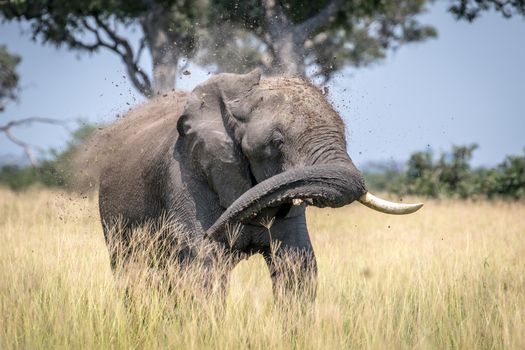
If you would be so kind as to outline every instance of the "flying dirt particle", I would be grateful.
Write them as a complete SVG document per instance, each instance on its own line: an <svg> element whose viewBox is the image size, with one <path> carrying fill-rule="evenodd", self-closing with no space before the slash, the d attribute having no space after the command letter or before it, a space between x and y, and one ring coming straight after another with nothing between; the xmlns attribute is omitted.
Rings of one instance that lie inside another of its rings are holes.
<svg viewBox="0 0 525 350"><path fill-rule="evenodd" d="M186 75L191 75L191 72L188 70L184 70L182 73L182 74L188 76Z"/></svg>

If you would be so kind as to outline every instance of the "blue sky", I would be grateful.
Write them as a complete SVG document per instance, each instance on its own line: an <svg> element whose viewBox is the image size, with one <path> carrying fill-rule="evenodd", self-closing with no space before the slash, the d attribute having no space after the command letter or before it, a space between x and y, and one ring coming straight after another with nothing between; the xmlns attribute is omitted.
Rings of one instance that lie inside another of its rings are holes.
<svg viewBox="0 0 525 350"><path fill-rule="evenodd" d="M345 69L329 84L330 98L347 123L348 151L358 166L370 161L405 161L411 152L430 148L437 152L450 149L453 144L479 143L480 147L475 153L474 164L492 166L500 162L507 154L522 154L525 144L525 18L504 19L496 13L487 13L473 24L454 21L443 3L431 7L429 12L421 17L421 21L436 26L439 38L422 43L404 46L379 63L364 69ZM123 66L117 57L110 53L81 54L34 43L22 25L11 23L0 24L0 44L6 44L9 50L22 56L23 60L19 68L22 89L19 102L10 104L4 113L0 114L0 125L8 120L34 116L73 120L81 118L93 122L108 122L143 100L126 79ZM15 129L16 134L40 149L61 148L68 138L68 132L54 125ZM188 90L205 79L207 71L190 66L191 75L178 77L177 87ZM21 150L0 135L0 157L21 155ZM151 67L149 57L145 57L142 63L146 67Z"/></svg>

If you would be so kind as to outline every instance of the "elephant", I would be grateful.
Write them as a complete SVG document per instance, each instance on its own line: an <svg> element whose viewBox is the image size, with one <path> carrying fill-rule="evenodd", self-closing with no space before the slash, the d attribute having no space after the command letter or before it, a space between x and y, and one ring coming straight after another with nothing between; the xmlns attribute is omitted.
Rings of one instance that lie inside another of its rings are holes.
<svg viewBox="0 0 525 350"><path fill-rule="evenodd" d="M122 227L116 239L125 242L131 229L159 220L166 215L176 219L189 239L211 242L224 248L220 252L241 258L261 253L269 268L274 290L303 290L311 297L315 297L317 274L316 259L306 224L305 209L308 204L318 207L341 207L357 201L373 209L392 214L407 214L417 210L423 205L393 203L376 197L367 191L363 178L347 152L344 123L320 89L301 78L284 76L262 77L259 69L245 74L219 73L199 85L191 93L173 92L159 96L132 110L118 121L104 128L92 140L99 163L99 209L106 241L110 240L113 225L120 219ZM189 250L181 260L191 265L192 256ZM239 230L234 240L229 233L235 224ZM111 260L115 266L115 253L110 250ZM291 272L291 264L298 268L299 273Z"/></svg>

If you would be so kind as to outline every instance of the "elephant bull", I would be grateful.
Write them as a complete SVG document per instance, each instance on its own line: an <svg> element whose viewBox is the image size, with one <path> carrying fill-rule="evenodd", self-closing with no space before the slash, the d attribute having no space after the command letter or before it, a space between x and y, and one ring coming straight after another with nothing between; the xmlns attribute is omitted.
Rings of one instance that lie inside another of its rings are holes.
<svg viewBox="0 0 525 350"><path fill-rule="evenodd" d="M404 214L416 211L422 204L395 204L378 198L367 192L362 176L347 153L343 121L317 88L299 78L285 77L261 78L261 73L257 70L244 75L220 74L209 79L188 94L178 92L157 97L132 111L119 121L107 127L92 139L100 164L99 206L106 240L118 218L123 226L116 239L125 243L129 230L167 215L176 219L189 239L200 240L207 238L226 246L225 254L263 254L270 270L275 289L297 288L302 285L316 285L316 263L305 219L305 208L307 204L319 207L339 207L358 201L371 208L391 214ZM299 266L300 273L289 273L287 264L278 265L277 261L285 255L292 257L291 265ZM234 223L243 223L235 240L228 239L228 228ZM261 225L262 218L271 219L271 228ZM271 252L272 242L278 242L278 250ZM116 253L110 249L113 263ZM191 263L191 258L183 260Z"/></svg>

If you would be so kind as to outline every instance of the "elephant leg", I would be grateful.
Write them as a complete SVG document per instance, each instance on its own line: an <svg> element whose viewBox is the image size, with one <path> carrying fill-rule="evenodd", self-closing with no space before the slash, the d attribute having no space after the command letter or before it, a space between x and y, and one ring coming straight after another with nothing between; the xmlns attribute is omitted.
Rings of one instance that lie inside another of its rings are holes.
<svg viewBox="0 0 525 350"><path fill-rule="evenodd" d="M298 216L278 221L269 229L270 241L270 247L264 250L263 254L271 275L274 295L277 301L285 301L291 298L303 301L311 301L315 300L317 289L317 265L315 256L306 226L304 214Z"/></svg>
<svg viewBox="0 0 525 350"><path fill-rule="evenodd" d="M104 236L109 255L111 268L114 273L125 266L128 259L131 253L130 244L131 228L122 226L103 224L103 228Z"/></svg>
<svg viewBox="0 0 525 350"><path fill-rule="evenodd" d="M303 301L314 301L316 296L317 288L317 268L315 256L313 250L287 246L281 246L277 252L268 251L263 254L271 275L274 296L277 302L285 302L291 298Z"/></svg>
<svg viewBox="0 0 525 350"><path fill-rule="evenodd" d="M235 267L243 258L243 256L235 252L228 251L223 249L222 245L208 242L208 251L206 255L193 261L193 267L198 269L194 274L198 281L199 289L197 293L206 299L212 298L217 301L216 305L225 305L229 284L231 272Z"/></svg>

